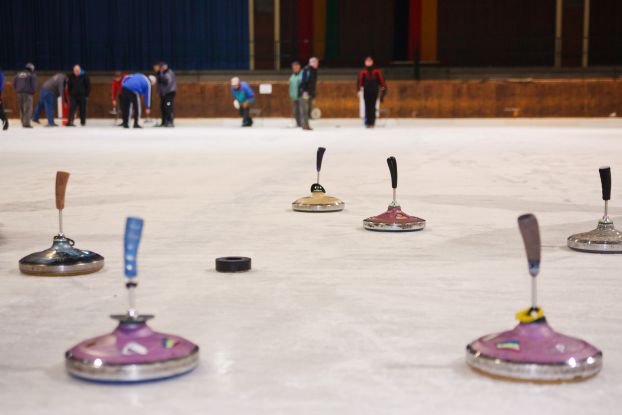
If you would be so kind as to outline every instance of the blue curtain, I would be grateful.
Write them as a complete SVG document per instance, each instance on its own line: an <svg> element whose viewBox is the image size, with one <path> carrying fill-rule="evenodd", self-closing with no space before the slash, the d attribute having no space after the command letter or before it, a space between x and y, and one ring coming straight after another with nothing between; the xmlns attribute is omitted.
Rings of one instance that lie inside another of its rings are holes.
<svg viewBox="0 0 622 415"><path fill-rule="evenodd" d="M247 69L249 61L248 0L5 0L0 2L0 67L7 69L18 69L28 62L33 62L39 70L67 70L78 62L88 70L148 70L156 61L165 60L174 69L190 70L199 69Z"/></svg>

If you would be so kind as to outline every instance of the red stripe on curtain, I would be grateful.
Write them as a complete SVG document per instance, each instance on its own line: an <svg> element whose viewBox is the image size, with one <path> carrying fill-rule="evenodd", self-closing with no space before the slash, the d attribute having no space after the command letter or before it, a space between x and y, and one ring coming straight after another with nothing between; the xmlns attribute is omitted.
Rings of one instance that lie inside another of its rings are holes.
<svg viewBox="0 0 622 415"><path fill-rule="evenodd" d="M420 58L421 54L421 27L422 5L422 0L410 0L409 5L409 32L408 53L409 59L413 60L415 56L415 51L417 51Z"/></svg>
<svg viewBox="0 0 622 415"><path fill-rule="evenodd" d="M302 61L306 61L310 56L312 52L313 32L313 17L314 11L313 4L313 0L299 0L299 6L298 11L299 15L298 46L298 53L299 57Z"/></svg>

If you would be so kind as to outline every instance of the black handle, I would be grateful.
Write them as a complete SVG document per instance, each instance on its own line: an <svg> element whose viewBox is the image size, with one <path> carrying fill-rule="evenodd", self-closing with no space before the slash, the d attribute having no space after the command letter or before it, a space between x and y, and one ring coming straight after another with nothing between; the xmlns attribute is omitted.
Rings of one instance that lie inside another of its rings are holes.
<svg viewBox="0 0 622 415"><path fill-rule="evenodd" d="M316 166L317 172L320 172L322 164L323 157L326 150L327 149L323 147L319 147L317 151Z"/></svg>
<svg viewBox="0 0 622 415"><path fill-rule="evenodd" d="M397 165L395 157L392 156L387 159L387 163L390 171L391 176L392 188L395 189L397 188L398 175L397 172Z"/></svg>
<svg viewBox="0 0 622 415"><path fill-rule="evenodd" d="M611 170L609 166L599 168L599 172L601 180L602 190L602 196L603 200L610 200L611 192Z"/></svg>

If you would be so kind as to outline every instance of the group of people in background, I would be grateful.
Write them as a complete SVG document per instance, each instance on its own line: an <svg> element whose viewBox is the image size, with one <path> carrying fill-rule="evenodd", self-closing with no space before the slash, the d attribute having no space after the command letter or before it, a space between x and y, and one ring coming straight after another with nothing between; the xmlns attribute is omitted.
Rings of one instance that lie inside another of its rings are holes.
<svg viewBox="0 0 622 415"><path fill-rule="evenodd" d="M55 127L54 104L60 96L69 107L67 126L73 127L76 111L79 111L81 126L86 125L87 106L88 98L91 92L91 83L89 77L80 65L75 65L70 74L57 73L42 84L36 109L33 104L37 83L35 67L32 63L28 63L23 70L18 72L13 81L13 86L17 96L21 122L24 128L32 128L31 121L38 123L41 113L45 110L49 127ZM177 85L175 74L165 61L153 65L153 74L149 75L138 73L128 75L116 70L112 83L112 114L117 115L121 113L122 120L121 127L130 128L129 123L133 113L133 128L141 128L139 122L141 115L141 95L148 117L151 107L151 88L157 84L160 101L161 122L158 127L174 127L174 108ZM312 130L309 122L317 94L317 85L319 61L316 57L311 57L304 68L298 60L292 63L292 73L289 78L289 95L292 105L292 114L297 127L307 130ZM375 67L372 57L366 57L364 68L360 71L357 81L357 93L364 102L364 123L367 128L374 128L379 104L387 93L387 86L381 71ZM252 127L251 107L255 102L255 93L248 83L243 81L238 77L233 77L230 82L234 105L242 117L242 127ZM2 93L4 85L4 76L0 67L0 120L5 131L9 126L2 100Z"/></svg>
<svg viewBox="0 0 622 415"><path fill-rule="evenodd" d="M57 73L43 82L39 90L39 98L35 108L34 98L37 87L37 76L34 64L28 62L22 71L17 72L13 81L13 87L16 94L22 127L33 128L31 122L38 123L44 110L47 117L49 127L56 127L55 118L55 104L60 97L68 107L67 127L74 127L75 112L79 112L81 126L86 126L88 97L91 93L91 83L89 77L80 65L75 65L69 74ZM138 73L126 75L116 70L112 84L112 107L115 114L122 113L122 126L129 129L129 120L134 113L134 128L141 128L138 122L141 114L140 96L142 95L147 115L149 115L151 106L151 87L157 83L161 102L162 123L157 126L174 127L174 100L176 93L176 81L174 73L164 61L154 65L154 74L148 76ZM2 98L5 81L3 72L0 68L0 120L5 131L10 126L4 109Z"/></svg>
<svg viewBox="0 0 622 415"><path fill-rule="evenodd" d="M144 103L146 116L150 115L152 97L151 88L157 84L160 101L161 122L156 127L174 128L174 102L177 90L177 85L175 73L166 62L160 62L153 65L154 74L148 75L137 73L127 75L119 71L115 71L112 83L112 114L117 115L121 113L122 121L120 125L124 128L129 128L130 119L133 118L133 128L142 128L139 123L141 116L141 96Z"/></svg>

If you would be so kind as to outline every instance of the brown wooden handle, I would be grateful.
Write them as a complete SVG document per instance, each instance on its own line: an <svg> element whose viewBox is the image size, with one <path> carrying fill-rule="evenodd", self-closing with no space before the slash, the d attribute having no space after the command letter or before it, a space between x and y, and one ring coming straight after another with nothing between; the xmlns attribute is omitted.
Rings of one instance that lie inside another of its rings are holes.
<svg viewBox="0 0 622 415"><path fill-rule="evenodd" d="M65 195L70 173L61 171L58 171L56 175L56 186L55 190L56 196L56 208L60 210L64 209L65 203Z"/></svg>

